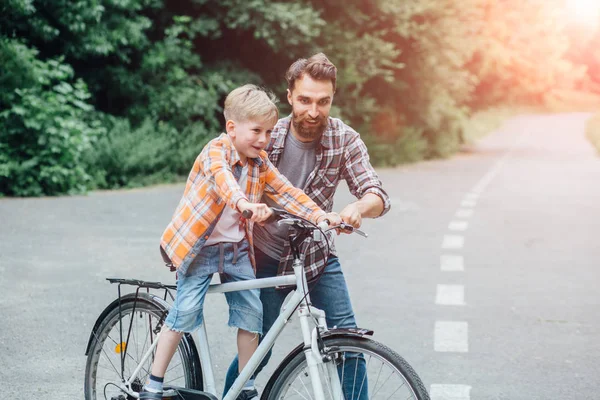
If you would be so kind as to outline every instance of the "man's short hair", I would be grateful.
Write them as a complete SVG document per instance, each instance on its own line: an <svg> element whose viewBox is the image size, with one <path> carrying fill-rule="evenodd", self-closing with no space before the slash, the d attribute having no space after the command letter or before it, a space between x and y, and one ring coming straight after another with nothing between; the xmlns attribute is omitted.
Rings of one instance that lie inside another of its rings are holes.
<svg viewBox="0 0 600 400"><path fill-rule="evenodd" d="M322 53L318 53L307 59L302 58L297 60L291 65L286 73L286 78L290 92L294 90L295 81L302 78L307 73L313 80L331 80L334 93L336 89L337 67Z"/></svg>
<svg viewBox="0 0 600 400"><path fill-rule="evenodd" d="M276 97L271 93L253 84L246 84L231 91L225 99L224 110L224 114L225 120L232 120L236 122L246 122L250 120L272 120L275 124L280 114L276 105Z"/></svg>

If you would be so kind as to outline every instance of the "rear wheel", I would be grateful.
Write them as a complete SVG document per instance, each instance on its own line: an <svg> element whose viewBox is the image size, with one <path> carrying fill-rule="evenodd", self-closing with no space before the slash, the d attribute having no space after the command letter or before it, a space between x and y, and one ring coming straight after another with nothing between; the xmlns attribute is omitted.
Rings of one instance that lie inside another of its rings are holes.
<svg viewBox="0 0 600 400"><path fill-rule="evenodd" d="M429 396L421 380L411 366L398 354L386 346L369 339L353 336L324 337L325 352L337 367L337 377L342 383L343 394L338 398L334 397L330 376L326 369L326 364L321 365L319 373L327 400L405 399L428 400ZM306 357L303 352L299 352L291 359L287 360L285 365L280 365L275 374L275 379L269 382L263 393L262 400L297 399L314 399Z"/></svg>
<svg viewBox="0 0 600 400"><path fill-rule="evenodd" d="M122 297L120 313L118 306L113 308L100 324L94 335L87 357L84 391L86 400L135 399L122 391L118 386L125 379L130 377L154 342L158 331L157 327L166 317L167 310L165 306L153 300L151 296L140 293L137 298L132 295ZM190 335L186 334L182 339L165 375L165 385L181 386L202 391L202 375L195 346ZM146 360L131 387L135 392L139 392L149 375L155 352Z"/></svg>

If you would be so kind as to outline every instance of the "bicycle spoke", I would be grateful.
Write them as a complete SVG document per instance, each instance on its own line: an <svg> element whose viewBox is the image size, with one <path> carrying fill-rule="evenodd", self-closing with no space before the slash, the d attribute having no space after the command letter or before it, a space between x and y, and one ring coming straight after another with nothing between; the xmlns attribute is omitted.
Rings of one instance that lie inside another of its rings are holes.
<svg viewBox="0 0 600 400"><path fill-rule="evenodd" d="M308 398L302 395L303 394L298 391L298 390L294 388L293 390L301 397L306 400L308 400ZM307 387L304 387L307 392L307 393L310 397L310 394L306 388Z"/></svg>
<svg viewBox="0 0 600 400"><path fill-rule="evenodd" d="M120 376L120 372L115 366L108 356L105 355L105 359L110 363L115 373L119 376ZM150 373L151 372L147 369L143 367L142 366L142 371L144 371L148 376ZM112 371L107 367L106 367L99 365L99 366L108 371ZM127 375L130 376L131 376L131 374ZM107 353L104 351L103 349L104 353Z"/></svg>
<svg viewBox="0 0 600 400"><path fill-rule="evenodd" d="M301 377L300 380L304 389L308 395L309 397L311 392L307 389L306 384L305 384L303 379ZM308 374L305 369L304 373L306 377ZM305 400L307 398L303 396L298 392Z"/></svg>
<svg viewBox="0 0 600 400"><path fill-rule="evenodd" d="M166 382L164 383L168 383L176 381L179 379L183 378L184 376L183 374L181 375L176 378L170 379Z"/></svg>
<svg viewBox="0 0 600 400"><path fill-rule="evenodd" d="M134 358L133 357L128 351L127 356L128 358L132 360L136 365L140 362ZM118 344L110 335L106 337L109 338L110 338L112 342L116 345L118 345ZM124 345L127 346L127 345L128 344Z"/></svg>
<svg viewBox="0 0 600 400"><path fill-rule="evenodd" d="M362 395L362 390L364 386L364 384L367 379L367 374L366 372L361 383L361 386L357 397L360 398L361 393ZM369 356L369 360L366 365L365 370L366 371L368 371L372 358L372 356Z"/></svg>
<svg viewBox="0 0 600 400"><path fill-rule="evenodd" d="M380 376L381 376L381 372L383 368L383 363L382 363L379 371L377 375L377 381L375 382L374 389L377 388L377 384L378 384Z"/></svg>
<svg viewBox="0 0 600 400"><path fill-rule="evenodd" d="M386 400L387 400L391 399L398 390L401 390L399 389L403 387L401 386L405 386L403 385L405 384L401 385L388 397L387 398ZM413 396L411 395L409 395L409 398Z"/></svg>
<svg viewBox="0 0 600 400"><path fill-rule="evenodd" d="M149 333L152 329L152 316L148 314L148 326L145 325L145 322L141 322L143 323L142 330L146 332L146 336L142 344L142 348L140 353L139 346L139 341L136 339L139 333L133 333L134 338L134 342L136 349L137 356L136 365L139 364L139 360L144 356L147 350L146 345L148 341ZM150 373L151 364L152 356L145 361L145 366L142 367L142 369L146 375L142 381L145 381L145 379ZM145 319L140 311L140 320L145 320ZM136 327L138 324L136 321ZM148 345L148 349L151 347ZM129 375L131 377L131 371ZM137 328L135 331L137 332Z"/></svg>
<svg viewBox="0 0 600 400"><path fill-rule="evenodd" d="M103 365L98 367L107 371L119 373L114 366L113 364L112 369L108 366L105 366Z"/></svg>
<svg viewBox="0 0 600 400"><path fill-rule="evenodd" d="M321 375L325 377L325 383L328 388L329 388L328 393L329 393L331 398L335 400L334 398L334 394L333 389L334 391L333 384L333 378L330 376L329 371L327 364L323 364L322 367L323 370Z"/></svg>
<svg viewBox="0 0 600 400"><path fill-rule="evenodd" d="M139 364L140 357L137 351L138 357L134 357L131 350L126 353L125 366L127 374L127 377L131 377L132 372L132 368L131 363L135 366ZM111 364L116 374L120 377L120 372L113 363L110 358L104 346L103 345L102 350L106 358ZM132 327L132 334L130 338L130 342L125 344L125 346L130 346L131 343L134 343L133 347L138 347L134 344L137 342L135 333L136 329ZM106 340L110 341L113 345L118 346L122 346L112 336L111 334L106 336ZM140 372L144 373L146 377L150 375L150 366L142 366ZM129 325L125 322L123 322L124 327ZM137 324L135 321L135 316L134 319L133 324L137 326ZM113 326L114 327L118 326L116 322ZM129 316L131 319L133 315L129 314ZM132 362L130 363L126 362L128 360Z"/></svg>
<svg viewBox="0 0 600 400"><path fill-rule="evenodd" d="M132 340L134 344L134 346L132 347L136 348L131 350L135 350L135 355L137 360L141 359L140 358L139 349L138 350L137 331L137 322L135 323L136 327L132 329ZM129 346L129 343L127 343L126 346ZM131 374L132 373L128 374L131 375ZM141 312L140 315L141 317Z"/></svg>
<svg viewBox="0 0 600 400"><path fill-rule="evenodd" d="M353 382L351 399L354 399L354 392L356 385L356 380L358 368L358 363L359 365L358 357L355 361L354 382L353 380Z"/></svg>
<svg viewBox="0 0 600 400"><path fill-rule="evenodd" d="M345 372L346 360L345 354L341 356L342 360L342 374L341 383L343 386ZM343 393L343 387L342 389L342 395L345 399L345 395Z"/></svg>
<svg viewBox="0 0 600 400"><path fill-rule="evenodd" d="M149 321L148 320L149 324L148 329L144 329L146 332L146 336L143 342L143 345L141 354L144 355L148 349L152 346L152 341L148 342L148 340L150 336L152 329L152 325L151 316L148 317ZM147 342L148 344L148 348L146 348L146 347ZM154 357L150 357L151 360Z"/></svg>
<svg viewBox="0 0 600 400"><path fill-rule="evenodd" d="M103 346L101 349L106 359L109 361L113 368L116 373L120 376L120 372L119 371L114 365L110 359L108 355L108 354L104 348Z"/></svg>
<svg viewBox="0 0 600 400"><path fill-rule="evenodd" d="M154 358L154 350L152 346L156 344L154 338L153 329L165 312L161 304L154 304L149 296L142 300L136 299L137 303L134 311L134 299L130 298L123 302L123 309L113 309L101 324L89 353L86 369L85 394L85 399L103 400L105 392L108 399L117 397L124 392L120 389L115 389L122 384L122 379L128 379L131 384L128 398L136 398L135 392L138 392L149 375ZM201 381L197 381L195 377L199 371L195 370L186 345L183 344L177 348L176 355L168 367L166 381L172 385L198 389ZM120 339L122 328L129 339L125 342ZM135 377L131 374L139 369ZM147 352L149 357L144 358Z"/></svg>
<svg viewBox="0 0 600 400"><path fill-rule="evenodd" d="M427 394L422 389L422 384L416 374L409 367L405 370L406 362L391 350L384 346L371 341L351 338L334 338L328 340L330 347L335 349L333 353L327 353L332 357L333 363L319 366L318 375L321 381L326 400L352 400L375 399L381 400L410 399L414 400L427 398ZM282 371L280 377L275 382L271 394L280 400L305 399L313 395L311 377L307 374L308 368L306 357L298 355ZM342 391L338 399L337 392L337 382L339 378ZM415 379L418 384L411 384Z"/></svg>
<svg viewBox="0 0 600 400"><path fill-rule="evenodd" d="M381 389L384 385L389 379L393 374L394 376L394 371L392 371L388 377L383 383L379 389L373 393L373 396L375 396L376 392L377 394L380 389L381 391Z"/></svg>
<svg viewBox="0 0 600 400"><path fill-rule="evenodd" d="M183 364L181 363L183 362L181 362L177 364L172 366L170 365L172 364L169 364L171 367L167 369L167 372L166 370L165 375L170 371Z"/></svg>

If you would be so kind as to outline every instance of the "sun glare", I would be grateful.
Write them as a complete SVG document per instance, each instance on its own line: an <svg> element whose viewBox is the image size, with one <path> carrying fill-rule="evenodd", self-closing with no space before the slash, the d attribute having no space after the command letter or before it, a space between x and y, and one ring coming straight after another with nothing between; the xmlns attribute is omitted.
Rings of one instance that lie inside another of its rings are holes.
<svg viewBox="0 0 600 400"><path fill-rule="evenodd" d="M600 0L566 0L566 6L573 19L579 24L585 25L594 29L598 27L600 23Z"/></svg>

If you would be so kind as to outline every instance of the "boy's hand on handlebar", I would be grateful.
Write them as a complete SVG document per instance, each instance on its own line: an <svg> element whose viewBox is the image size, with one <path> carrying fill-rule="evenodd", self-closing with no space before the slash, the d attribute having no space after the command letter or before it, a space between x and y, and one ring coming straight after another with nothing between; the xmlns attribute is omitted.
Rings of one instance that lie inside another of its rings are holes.
<svg viewBox="0 0 600 400"><path fill-rule="evenodd" d="M270 217L273 213L272 209L265 204L261 203L251 203L244 199L242 199L237 203L237 207L240 213L242 213L247 210L252 212L252 216L248 219L251 221L260 224Z"/></svg>

